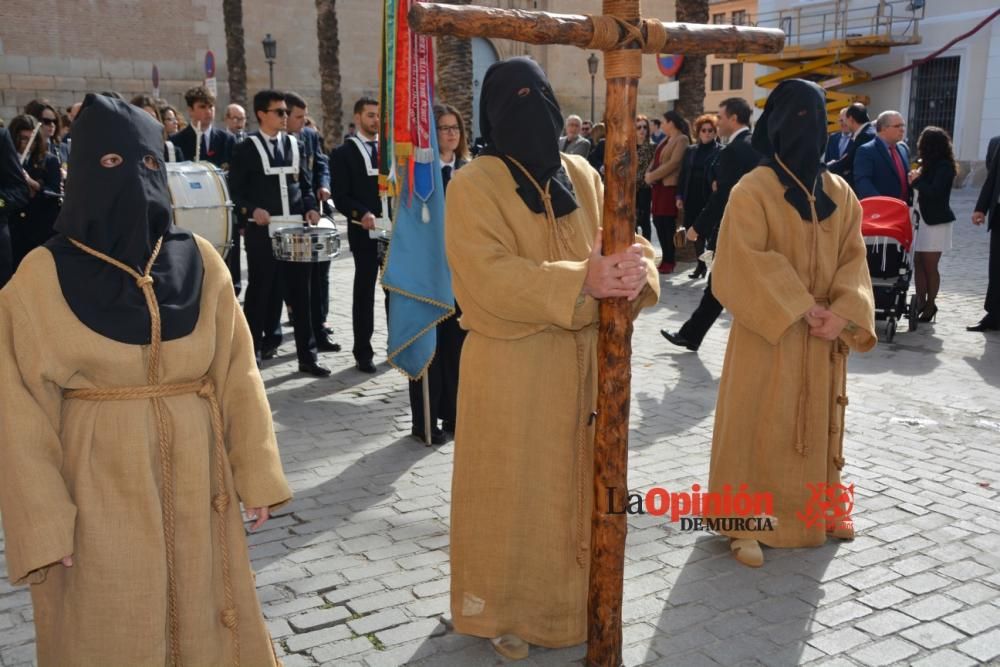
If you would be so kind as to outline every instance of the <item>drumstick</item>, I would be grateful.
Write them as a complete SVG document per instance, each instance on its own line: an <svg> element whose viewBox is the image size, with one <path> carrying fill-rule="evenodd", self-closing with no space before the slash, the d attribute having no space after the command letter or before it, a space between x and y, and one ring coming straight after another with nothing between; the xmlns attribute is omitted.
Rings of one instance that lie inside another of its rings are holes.
<svg viewBox="0 0 1000 667"><path fill-rule="evenodd" d="M41 123L38 123L34 128L29 138L25 148L23 152L20 156L19 165L24 163L28 156L32 145L41 127Z"/></svg>

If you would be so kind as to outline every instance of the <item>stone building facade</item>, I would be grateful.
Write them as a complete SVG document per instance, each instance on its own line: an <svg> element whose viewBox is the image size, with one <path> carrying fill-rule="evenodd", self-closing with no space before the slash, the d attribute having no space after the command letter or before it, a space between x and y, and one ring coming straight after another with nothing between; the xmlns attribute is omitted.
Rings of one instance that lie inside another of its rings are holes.
<svg viewBox="0 0 1000 667"><path fill-rule="evenodd" d="M62 0L4 0L0 36L0 118L10 119L32 98L46 97L62 110L90 91L116 90L126 96L152 92L152 66L159 69L161 97L183 109L183 91L203 81L206 51L215 53L220 108L228 102L225 31L220 0L102 0L98 2L70 2ZM277 40L277 55L274 71L275 87L297 91L308 101L314 116L320 113L315 0L286 0L277 11L272 3L243 1L248 92L268 86L268 72L261 41L268 32ZM349 121L354 100L361 95L377 93L381 3L376 0L343 0L337 3L345 124ZM565 113L590 114L591 81L587 66L588 51L568 46L535 47L497 39L478 51L477 71L484 71L490 59L529 53L547 70ZM488 5L576 14L600 13L600 0L485 0ZM644 56L644 73L639 86L638 112L659 115L671 105L657 101L658 85L666 80L657 69L653 55ZM645 14L672 21L675 0L643 0L642 7ZM600 117L604 104L603 56L594 85L596 114Z"/></svg>
<svg viewBox="0 0 1000 667"><path fill-rule="evenodd" d="M741 97L752 102L754 98L754 87L755 67L754 63L741 63L734 59L710 55L706 60L705 110L714 113L723 100L732 97ZM757 14L757 0L713 0L709 6L709 22L720 24L749 25Z"/></svg>

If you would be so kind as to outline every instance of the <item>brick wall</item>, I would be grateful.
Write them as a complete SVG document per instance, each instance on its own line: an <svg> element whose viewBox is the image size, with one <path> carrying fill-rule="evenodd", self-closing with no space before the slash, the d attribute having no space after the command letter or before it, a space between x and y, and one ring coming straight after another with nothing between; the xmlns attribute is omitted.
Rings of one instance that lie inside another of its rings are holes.
<svg viewBox="0 0 1000 667"><path fill-rule="evenodd" d="M210 47L207 32L208 0L171 0L167 2L138 2L126 0L92 0L88 2L70 2L51 0L3 0L3 20L0 24L0 117L8 119L21 110L26 102L37 97L46 97L61 109L80 100L87 91L116 90L127 96L152 90L151 74L154 63L159 67L161 95L176 104L181 102L181 92L203 79L202 66L205 51Z"/></svg>

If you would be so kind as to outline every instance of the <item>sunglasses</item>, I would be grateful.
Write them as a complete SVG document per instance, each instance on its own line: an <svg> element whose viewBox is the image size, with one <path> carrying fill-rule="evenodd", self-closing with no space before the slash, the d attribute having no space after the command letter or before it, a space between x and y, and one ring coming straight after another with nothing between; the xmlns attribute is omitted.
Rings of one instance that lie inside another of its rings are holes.
<svg viewBox="0 0 1000 667"><path fill-rule="evenodd" d="M50 118L44 118L44 117L40 119L40 123L47 125L53 125L56 123L56 119Z"/></svg>
<svg viewBox="0 0 1000 667"><path fill-rule="evenodd" d="M266 113L274 113L281 117L285 117L289 115L289 110L282 108L275 109L270 109L266 110Z"/></svg>
<svg viewBox="0 0 1000 667"><path fill-rule="evenodd" d="M708 127L704 127L699 130L700 133L715 133L715 129Z"/></svg>

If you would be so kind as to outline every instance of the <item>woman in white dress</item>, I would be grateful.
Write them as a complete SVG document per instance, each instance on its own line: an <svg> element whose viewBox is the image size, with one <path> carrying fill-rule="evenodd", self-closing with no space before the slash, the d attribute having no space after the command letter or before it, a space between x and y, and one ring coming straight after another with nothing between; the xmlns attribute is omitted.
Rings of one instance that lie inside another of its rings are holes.
<svg viewBox="0 0 1000 667"><path fill-rule="evenodd" d="M920 215L914 250L914 263L915 283L921 323L934 321L937 312L936 299L940 285L939 262L943 252L952 248L952 229L955 216L950 207L950 195L957 171L951 139L946 131L938 127L928 126L921 132L917 144L920 166L910 172L909 177L912 186L918 194L917 208Z"/></svg>

